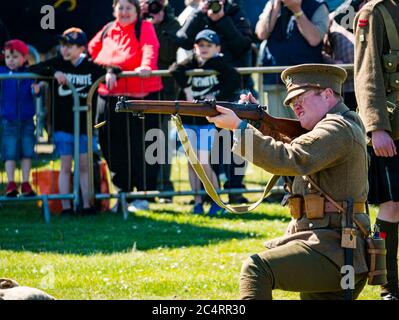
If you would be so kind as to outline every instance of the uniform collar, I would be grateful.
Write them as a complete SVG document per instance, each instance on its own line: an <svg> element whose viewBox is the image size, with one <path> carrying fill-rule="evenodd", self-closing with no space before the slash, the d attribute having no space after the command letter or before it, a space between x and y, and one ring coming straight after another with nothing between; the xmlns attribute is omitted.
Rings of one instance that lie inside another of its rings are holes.
<svg viewBox="0 0 399 320"><path fill-rule="evenodd" d="M332 109L327 112L327 114L343 114L351 110L342 102L338 102Z"/></svg>

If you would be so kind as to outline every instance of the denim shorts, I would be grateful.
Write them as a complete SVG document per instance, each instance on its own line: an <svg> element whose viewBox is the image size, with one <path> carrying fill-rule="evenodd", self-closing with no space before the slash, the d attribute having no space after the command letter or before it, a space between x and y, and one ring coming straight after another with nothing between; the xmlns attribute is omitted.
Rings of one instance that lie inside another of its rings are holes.
<svg viewBox="0 0 399 320"><path fill-rule="evenodd" d="M184 129L185 127L190 142L194 150L200 151L211 151L214 141L217 130L213 124L207 125L184 125Z"/></svg>
<svg viewBox="0 0 399 320"><path fill-rule="evenodd" d="M73 155L74 151L74 136L73 134L61 131L55 131L54 134L54 142L56 147L56 151L59 156ZM83 154L88 152L88 139L87 135L80 135L79 140L79 154ZM95 136L93 136L93 152L98 151L97 140Z"/></svg>
<svg viewBox="0 0 399 320"><path fill-rule="evenodd" d="M35 142L34 129L35 129L34 125L33 120L8 120L5 119L1 120L2 126L2 157L3 161L15 160L15 161L26 158L31 159L34 157L34 150Z"/></svg>

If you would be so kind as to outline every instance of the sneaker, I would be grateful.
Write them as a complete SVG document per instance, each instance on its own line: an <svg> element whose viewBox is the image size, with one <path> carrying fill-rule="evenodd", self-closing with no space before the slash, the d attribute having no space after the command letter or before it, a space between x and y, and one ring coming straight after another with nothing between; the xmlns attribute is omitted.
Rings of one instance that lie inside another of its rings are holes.
<svg viewBox="0 0 399 320"><path fill-rule="evenodd" d="M23 182L21 185L21 192L22 196L27 197L37 196L36 195L36 194L33 190L29 182Z"/></svg>
<svg viewBox="0 0 399 320"><path fill-rule="evenodd" d="M198 203L194 205L193 210L193 214L203 214L204 212L202 203Z"/></svg>
<svg viewBox="0 0 399 320"><path fill-rule="evenodd" d="M149 202L146 200L142 200L136 199L138 200L134 200L128 207L128 211L133 213L140 210L148 210L149 208Z"/></svg>
<svg viewBox="0 0 399 320"><path fill-rule="evenodd" d="M381 300L386 300L399 301L399 292L388 292L390 293L382 294L381 296Z"/></svg>
<svg viewBox="0 0 399 320"><path fill-rule="evenodd" d="M158 201L160 204L168 204L172 203L172 198L159 198Z"/></svg>
<svg viewBox="0 0 399 320"><path fill-rule="evenodd" d="M17 185L14 181L10 181L7 186L6 189L5 193L7 197L15 197L19 194Z"/></svg>
<svg viewBox="0 0 399 320"><path fill-rule="evenodd" d="M226 211L214 202L212 202L211 206L208 212L208 216L214 217L223 215L225 212Z"/></svg>

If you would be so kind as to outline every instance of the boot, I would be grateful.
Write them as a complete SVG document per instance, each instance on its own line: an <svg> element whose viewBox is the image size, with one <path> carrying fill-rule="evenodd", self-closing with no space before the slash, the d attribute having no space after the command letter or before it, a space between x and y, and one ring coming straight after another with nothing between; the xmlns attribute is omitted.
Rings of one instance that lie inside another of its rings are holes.
<svg viewBox="0 0 399 320"><path fill-rule="evenodd" d="M397 258L398 252L398 227L399 223L392 223L377 219L376 224L379 228L381 237L385 238L386 248L387 251L386 256L387 278L387 283L381 287L381 296L382 300L399 300L398 273L398 262Z"/></svg>

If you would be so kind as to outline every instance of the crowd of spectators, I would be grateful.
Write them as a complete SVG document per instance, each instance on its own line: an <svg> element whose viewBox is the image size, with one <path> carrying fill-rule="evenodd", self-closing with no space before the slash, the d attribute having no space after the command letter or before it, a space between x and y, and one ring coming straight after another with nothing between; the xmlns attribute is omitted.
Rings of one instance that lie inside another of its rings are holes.
<svg viewBox="0 0 399 320"><path fill-rule="evenodd" d="M10 13L0 23L0 46L3 50L5 41L18 38L35 47L41 54L43 62L37 66L31 66L31 71L57 77L55 92L65 92L65 82L60 80L60 72L64 74L64 78L71 80L84 61L97 70L90 81L103 74L122 71L138 71L141 77L119 79L99 86L96 107L96 123L107 121L107 125L99 129L98 134L100 148L110 171L113 184L119 192L154 190L173 191L173 186L170 180L170 164L149 164L144 160L145 151L150 143L143 138L149 129L161 129L168 138L168 116L149 115L142 120L127 113L114 113L117 98L124 95L127 99L168 100L200 98L212 98L235 101L241 91L250 91L256 96L253 78L249 75L238 77L235 72L235 67L270 66L286 66L304 63L353 63L353 34L341 26L338 18L346 10L334 11L341 5L352 5L357 9L361 1L325 0L275 0L253 1L223 0L188 0L182 1L154 0L110 0L98 2L90 1L78 2L76 9L68 6L68 1L56 8L57 30L36 30L40 25L40 1L22 3L25 9L22 15L27 20L22 31L17 18L11 19L17 9L12 3L2 10ZM264 75L264 89L267 94L268 111L275 116L294 117L283 105L284 88L278 74ZM221 184L220 178L224 175L224 188L243 188L243 175L234 173L246 164L233 162L230 166L216 165L208 168L209 174L215 178L215 186ZM184 76L181 71L204 67L221 71L221 76L204 79ZM65 174L60 177L63 192L67 193L69 186L65 186L71 169L71 153L62 154L60 144L55 144L61 157L69 156L64 164ZM349 78L345 88L344 99L351 108L356 109L356 102L353 91L353 78ZM59 119L72 119L72 103L58 107ZM80 40L83 36L88 39L78 43L64 34L61 38L55 36L72 27ZM201 56L199 46L215 45L214 55L204 60ZM75 60L68 58L65 46L77 45L82 48ZM148 208L148 200L137 199L128 207L132 211ZM175 78L151 76L151 71L170 69ZM4 81L0 82L1 107L5 106ZM246 202L242 195L230 196L230 202ZM48 55L56 50L61 48L57 58L49 60ZM208 83L208 88L197 88L194 83ZM61 128L61 132L73 132L72 121L67 129ZM64 209L69 211L70 205L65 201ZM206 29L206 36L196 37ZM203 203L197 196L195 204ZM200 189L195 181L193 189ZM231 152L221 149L220 154ZM58 127L58 134L52 137L60 139ZM170 202L171 197L162 200ZM65 117L66 110L71 114ZM0 56L2 66L4 57ZM87 133L81 128L83 136ZM227 69L229 75L223 74ZM197 211L202 212L197 205Z"/></svg>

